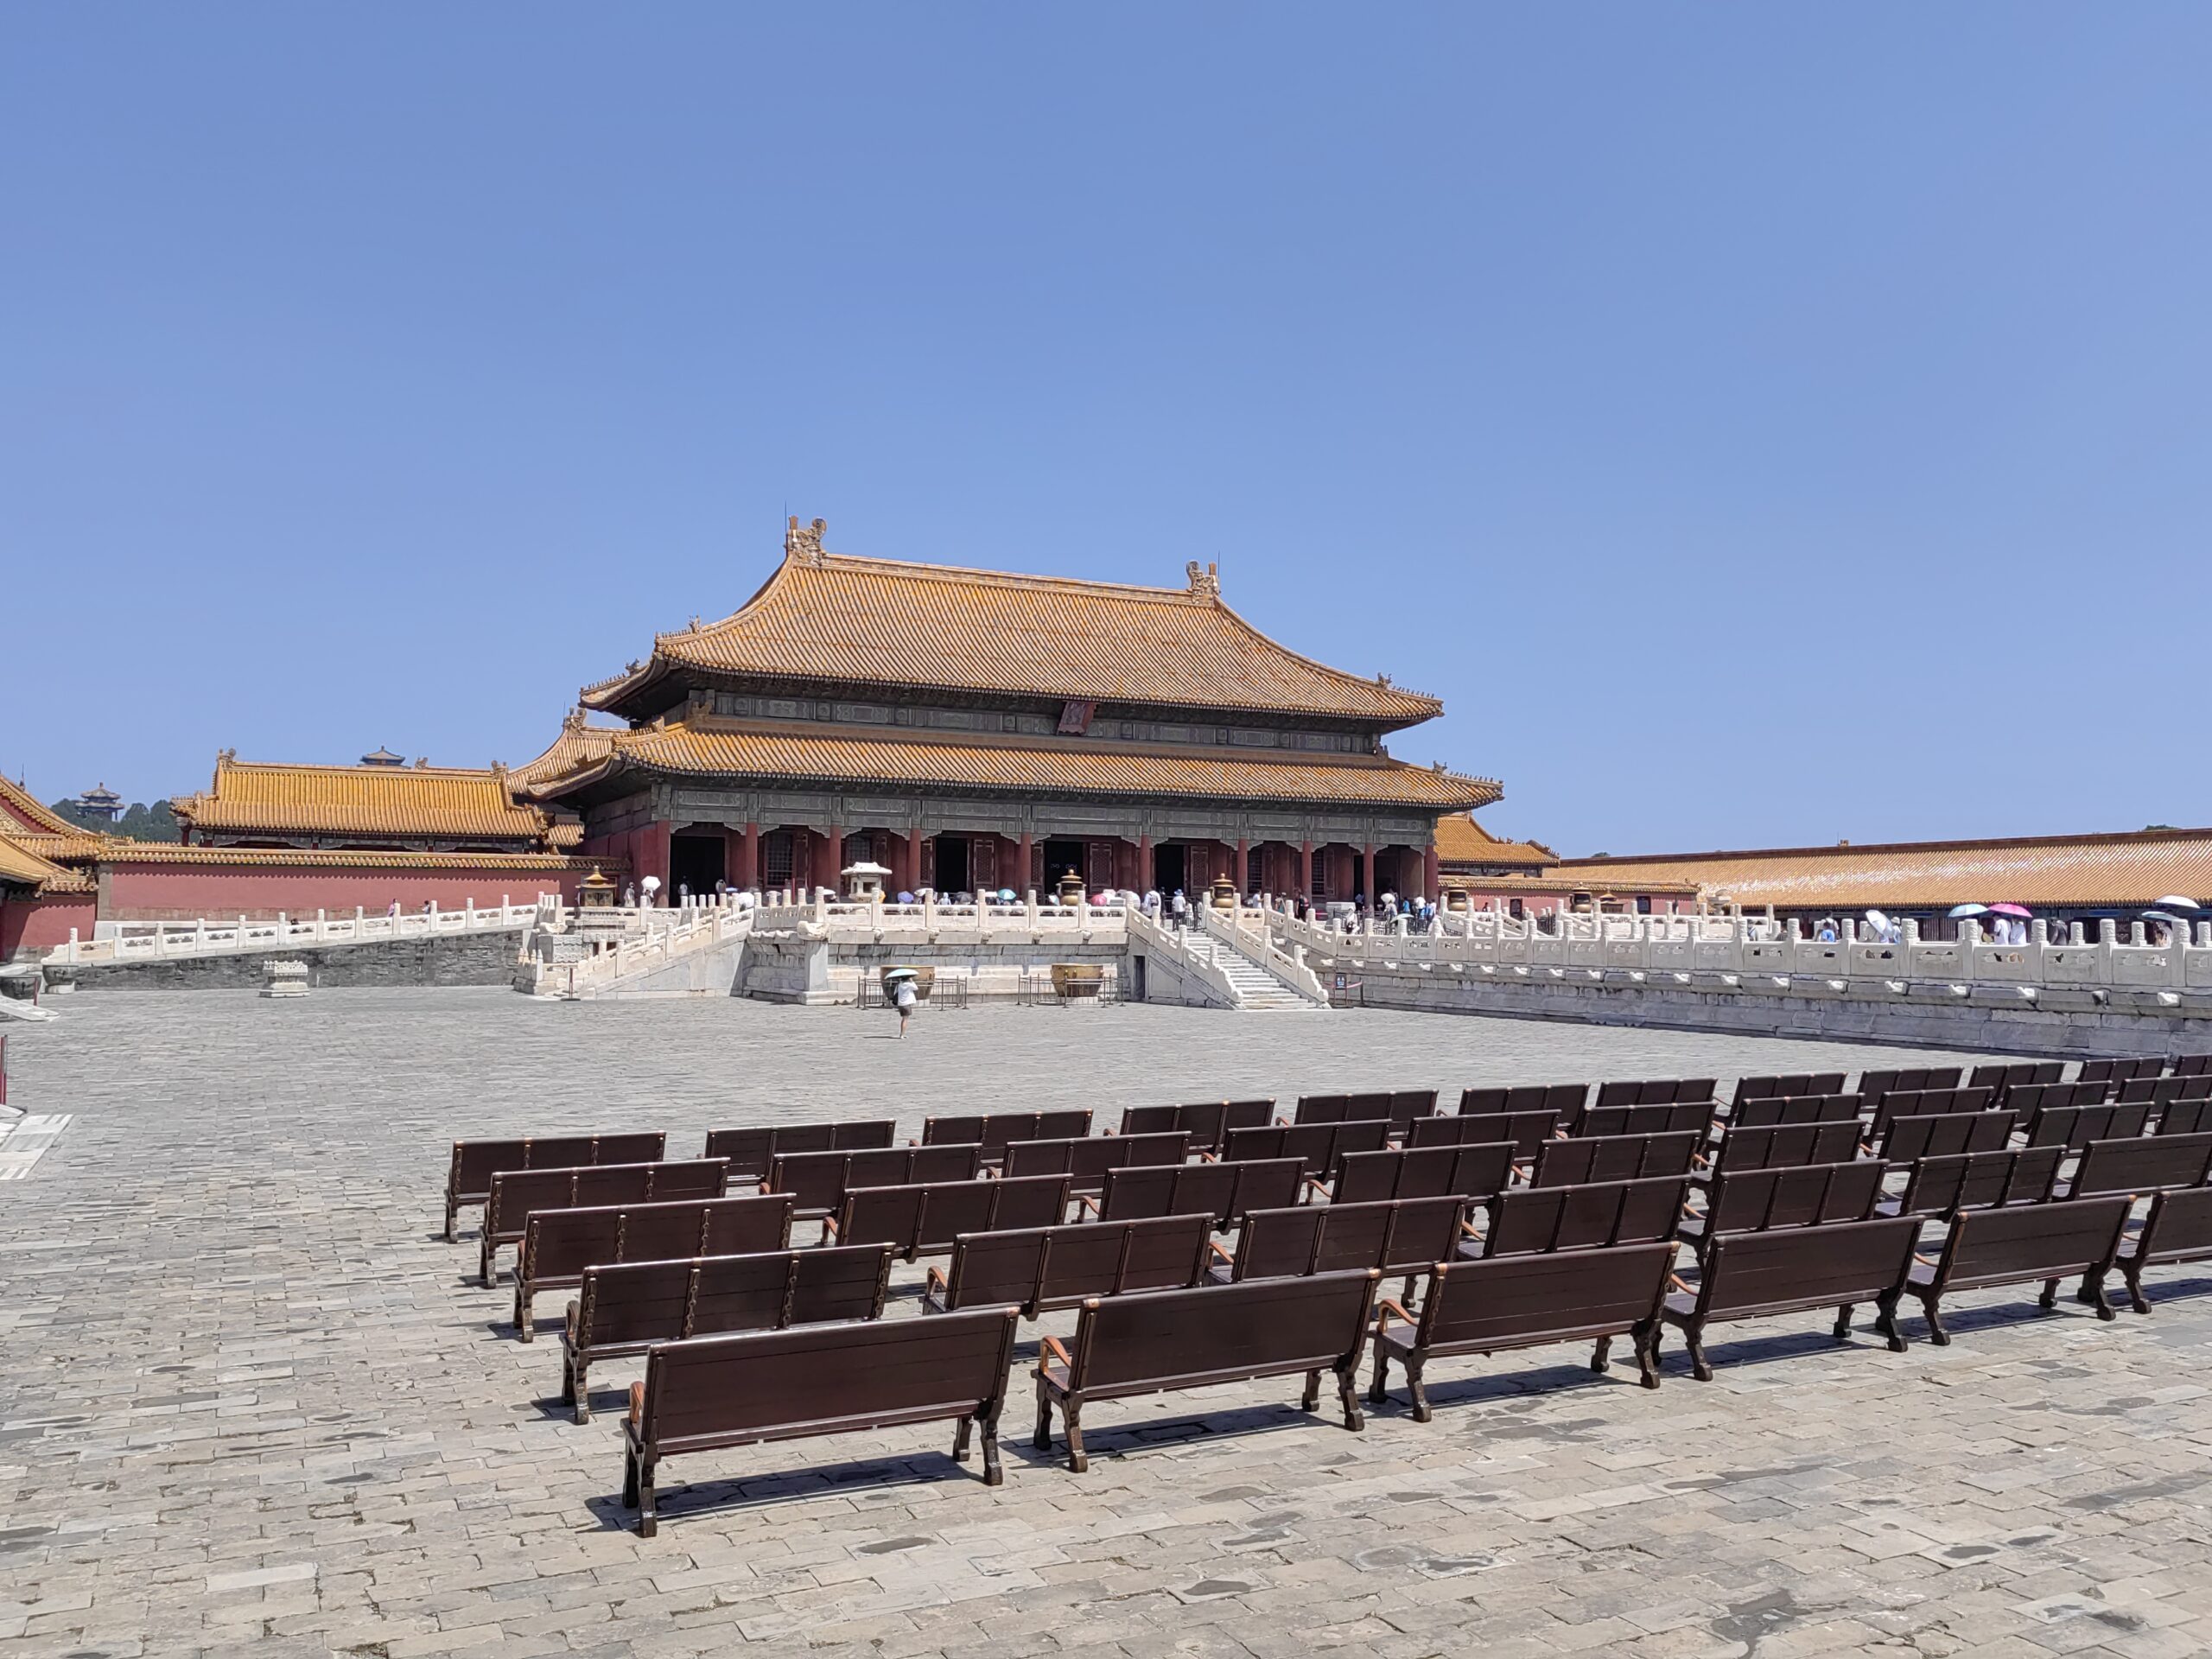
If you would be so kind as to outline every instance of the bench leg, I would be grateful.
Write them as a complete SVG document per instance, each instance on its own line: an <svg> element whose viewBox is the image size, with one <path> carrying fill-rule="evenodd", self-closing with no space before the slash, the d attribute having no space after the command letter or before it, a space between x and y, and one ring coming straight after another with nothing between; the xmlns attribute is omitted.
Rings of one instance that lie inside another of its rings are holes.
<svg viewBox="0 0 2212 1659"><path fill-rule="evenodd" d="M1430 1421L1433 1414L1425 1389L1422 1376L1422 1361L1418 1353L1409 1353L1401 1361L1406 1371L1409 1397L1412 1402L1414 1421L1424 1423Z"/></svg>
<svg viewBox="0 0 2212 1659"><path fill-rule="evenodd" d="M624 1481L621 1501L626 1507L637 1508L639 1499L639 1479L637 1454L634 1448L625 1446Z"/></svg>
<svg viewBox="0 0 2212 1659"><path fill-rule="evenodd" d="M1853 1323L1855 1304L1843 1304L1839 1307L1837 1319L1833 1332L1835 1338L1840 1340L1848 1338L1852 1333Z"/></svg>
<svg viewBox="0 0 2212 1659"><path fill-rule="evenodd" d="M1036 1385L1038 1408L1037 1424L1033 1440L1033 1448L1039 1451L1048 1451L1051 1444L1051 1396L1041 1376Z"/></svg>
<svg viewBox="0 0 2212 1659"><path fill-rule="evenodd" d="M573 1421L580 1425L591 1421L587 1376L588 1361L572 1357L564 1364L564 1386L563 1402L574 1406Z"/></svg>
<svg viewBox="0 0 2212 1659"><path fill-rule="evenodd" d="M2108 1297L2101 1274L2090 1278L2086 1276L2080 1289L2094 1306L2098 1319L2109 1322L2116 1319L2116 1313Z"/></svg>
<svg viewBox="0 0 2212 1659"><path fill-rule="evenodd" d="M519 1341L529 1343L534 1340L532 1310L533 1295L529 1281L520 1276L518 1269L516 1290L514 1321Z"/></svg>
<svg viewBox="0 0 2212 1659"><path fill-rule="evenodd" d="M2139 1314L2147 1314L2152 1309L2142 1287L2142 1265L2139 1263L2122 1263L2120 1268L2133 1309Z"/></svg>
<svg viewBox="0 0 2212 1659"><path fill-rule="evenodd" d="M1337 1382L1346 1428L1356 1433L1363 1431L1363 1420L1359 1403L1356 1362L1351 1365L1340 1367L1337 1373Z"/></svg>
<svg viewBox="0 0 2212 1659"><path fill-rule="evenodd" d="M1649 1389L1656 1389L1661 1382L1657 1359L1658 1322L1653 1321L1637 1327L1632 1334L1641 1386Z"/></svg>
<svg viewBox="0 0 2212 1659"><path fill-rule="evenodd" d="M1319 1396L1319 1371L1311 1371L1306 1374L1306 1385L1300 1401L1300 1409L1310 1412L1318 1409Z"/></svg>
<svg viewBox="0 0 2212 1659"><path fill-rule="evenodd" d="M1610 1361L1610 1353L1612 1339L1610 1336L1598 1338L1594 1346L1591 1363L1591 1370L1594 1374L1604 1375L1607 1371Z"/></svg>
<svg viewBox="0 0 2212 1659"><path fill-rule="evenodd" d="M1939 1311L1940 1294L1929 1293L1920 1295L1925 1318L1929 1329L1929 1339L1936 1346L1948 1345L1951 1338L1941 1323Z"/></svg>
<svg viewBox="0 0 2212 1659"><path fill-rule="evenodd" d="M495 1248L488 1232L483 1238L480 1250L480 1274L483 1288L492 1288L494 1283L495 1266Z"/></svg>
<svg viewBox="0 0 2212 1659"><path fill-rule="evenodd" d="M970 1458L969 1447L974 1416L970 1414L958 1420L951 1457L957 1463L964 1463Z"/></svg>
<svg viewBox="0 0 2212 1659"><path fill-rule="evenodd" d="M2075 1300L2083 1305L2094 1305L2104 1276L2102 1272L2094 1270L2086 1275L2076 1288Z"/></svg>
<svg viewBox="0 0 2212 1659"><path fill-rule="evenodd" d="M1078 1397L1071 1395L1063 1403L1064 1427L1069 1449L1068 1466L1072 1472L1081 1473L1088 1471L1088 1458L1083 1445L1079 1419L1081 1408Z"/></svg>
<svg viewBox="0 0 2212 1659"><path fill-rule="evenodd" d="M1705 1354L1702 1341L1702 1321L1694 1319L1682 1326L1685 1342L1692 1363L1693 1376L1700 1382L1711 1382L1714 1373Z"/></svg>
<svg viewBox="0 0 2212 1659"><path fill-rule="evenodd" d="M1374 1369L1368 1393L1368 1402L1370 1406L1379 1407L1387 1401L1387 1356L1385 1349L1378 1339L1376 1346Z"/></svg>
<svg viewBox="0 0 2212 1659"><path fill-rule="evenodd" d="M455 1242L457 1214L458 1205L454 1197L448 1192L444 1203L444 1241L449 1243Z"/></svg>
<svg viewBox="0 0 2212 1659"><path fill-rule="evenodd" d="M987 1485L995 1487L1003 1484L1003 1476L998 1436L999 1410L996 1407L979 1419L984 1467L984 1479Z"/></svg>
<svg viewBox="0 0 2212 1659"><path fill-rule="evenodd" d="M2045 1281L2043 1291L2037 1298L2037 1305L2042 1310L2049 1311L2055 1308L2061 1281L2054 1279Z"/></svg>
<svg viewBox="0 0 2212 1659"><path fill-rule="evenodd" d="M639 1535L650 1538L658 1533L658 1496L655 1482L657 1471L653 1460L640 1459L638 1474L638 1505L639 1512Z"/></svg>
<svg viewBox="0 0 2212 1659"><path fill-rule="evenodd" d="M1886 1295L1878 1300L1877 1332L1885 1338L1889 1350L1893 1352L1905 1352L1907 1344L1897 1320L1897 1298L1893 1295Z"/></svg>

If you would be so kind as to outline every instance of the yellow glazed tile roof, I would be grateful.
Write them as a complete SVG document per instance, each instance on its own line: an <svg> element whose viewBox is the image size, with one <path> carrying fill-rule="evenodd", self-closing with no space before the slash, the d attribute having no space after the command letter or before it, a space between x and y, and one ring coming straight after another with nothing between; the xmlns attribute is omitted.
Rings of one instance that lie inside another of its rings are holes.
<svg viewBox="0 0 2212 1659"><path fill-rule="evenodd" d="M1786 908L1947 908L1961 903L2013 902L2031 907L2138 908L2171 893L2212 903L2212 828L2067 836L1829 847L1566 861L1554 874L1590 880L1673 880L1696 884L1710 899L1726 897L1746 906L1775 906Z"/></svg>
<svg viewBox="0 0 2212 1659"><path fill-rule="evenodd" d="M1435 839L1440 861L1446 866L1459 863L1539 868L1559 863L1559 855L1539 843L1507 840L1496 836L1468 814L1462 813L1439 818Z"/></svg>
<svg viewBox="0 0 2212 1659"><path fill-rule="evenodd" d="M611 750L618 728L588 726L581 708L569 715L558 736L548 748L531 760L511 771L509 775L512 785L520 787L571 772L584 765L604 758Z"/></svg>
<svg viewBox="0 0 2212 1659"><path fill-rule="evenodd" d="M33 853L6 836L0 835L0 882L35 887L43 887L64 876L65 873L60 867Z"/></svg>
<svg viewBox="0 0 2212 1659"><path fill-rule="evenodd" d="M532 792L552 798L621 766L690 775L761 776L813 781L913 784L996 790L1391 804L1439 810L1465 810L1499 798L1497 783L1379 757L1327 760L1307 757L1274 761L1213 748L1182 752L1103 744L1085 740L988 741L823 736L817 728L758 727L703 728L677 724L617 734L609 757L565 779L539 783Z"/></svg>
<svg viewBox="0 0 2212 1659"><path fill-rule="evenodd" d="M314 868L342 868L537 872L588 870L596 865L613 869L627 864L621 857L577 857L538 851L495 852L423 852L378 849L321 849L224 847L125 841L118 843L99 861L105 866L151 863L219 868L249 866Z"/></svg>
<svg viewBox="0 0 2212 1659"><path fill-rule="evenodd" d="M500 770L239 763L227 752L219 758L211 790L173 802L173 810L196 830L226 834L376 835L448 838L537 839L545 834L546 820L538 810L512 799L508 775Z"/></svg>
<svg viewBox="0 0 2212 1659"><path fill-rule="evenodd" d="M656 638L651 661L583 691L588 707L611 709L650 682L684 669L952 691L979 690L1081 701L1316 714L1405 725L1440 713L1437 699L1332 669L1287 650L1254 629L1220 601L1215 575L1192 565L1189 588L1163 588L1001 573L819 552L819 520L811 532L797 529L783 563L743 608L721 621Z"/></svg>

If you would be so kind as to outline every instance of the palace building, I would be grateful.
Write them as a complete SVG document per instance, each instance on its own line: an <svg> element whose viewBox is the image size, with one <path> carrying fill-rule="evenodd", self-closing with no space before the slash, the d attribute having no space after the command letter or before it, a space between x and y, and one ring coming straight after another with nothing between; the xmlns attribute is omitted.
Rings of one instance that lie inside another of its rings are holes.
<svg viewBox="0 0 2212 1659"><path fill-rule="evenodd" d="M582 819L582 854L614 858L678 891L836 885L841 868L866 859L888 867L899 890L1043 889L1070 871L1092 887L1198 889L1224 875L1242 888L1332 899L1439 892L1437 820L1496 800L1496 782L1392 759L1385 738L1440 714L1436 698L1316 664L1265 637L1224 604L1214 568L1190 564L1185 588L1153 588L944 567L830 553L823 522L791 520L779 567L734 615L655 638L650 655L582 691L581 709L548 752L508 777L518 799ZM586 723L586 709L621 721L621 728Z"/></svg>

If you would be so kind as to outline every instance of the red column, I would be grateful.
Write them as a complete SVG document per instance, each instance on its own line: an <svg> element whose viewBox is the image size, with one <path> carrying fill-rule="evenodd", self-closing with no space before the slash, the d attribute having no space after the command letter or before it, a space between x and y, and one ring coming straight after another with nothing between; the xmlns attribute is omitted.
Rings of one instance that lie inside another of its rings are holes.
<svg viewBox="0 0 2212 1659"><path fill-rule="evenodd" d="M840 883L840 873L843 860L843 826L833 823L824 832L823 856L817 861L826 862L826 868L818 873L817 884L837 892Z"/></svg>
<svg viewBox="0 0 2212 1659"><path fill-rule="evenodd" d="M1249 885L1249 843L1248 839L1240 837L1236 845L1236 864L1232 877L1234 886L1240 895L1244 893Z"/></svg>
<svg viewBox="0 0 2212 1659"><path fill-rule="evenodd" d="M1033 835L1026 828L1019 838L1015 879L1010 880L1001 880L1001 886L1010 887L1020 896L1026 896L1033 884Z"/></svg>
<svg viewBox="0 0 2212 1659"><path fill-rule="evenodd" d="M1426 850L1424 862L1424 879L1425 889L1422 896L1426 899L1439 899L1440 895L1440 861L1437 847L1432 842Z"/></svg>
<svg viewBox="0 0 2212 1659"><path fill-rule="evenodd" d="M1370 843L1362 847L1361 890L1366 903L1372 908L1379 896L1375 883L1375 860L1376 849L1373 844Z"/></svg>
<svg viewBox="0 0 2212 1659"><path fill-rule="evenodd" d="M1135 886L1140 893L1151 890L1154 886L1154 867L1153 841L1149 835L1146 834L1141 836L1138 845L1138 865Z"/></svg>
<svg viewBox="0 0 2212 1659"><path fill-rule="evenodd" d="M760 827L757 822L747 822L744 826L740 850L737 885L741 889L758 888L760 880Z"/></svg>
<svg viewBox="0 0 2212 1659"><path fill-rule="evenodd" d="M637 874L639 880L649 874L660 878L661 890L655 897L658 903L666 905L673 902L674 895L670 882L672 825L662 821L647 825L640 836L639 861Z"/></svg>
<svg viewBox="0 0 2212 1659"><path fill-rule="evenodd" d="M1301 900L1311 900L1313 881L1313 847L1310 839L1301 842L1300 849L1298 898Z"/></svg>

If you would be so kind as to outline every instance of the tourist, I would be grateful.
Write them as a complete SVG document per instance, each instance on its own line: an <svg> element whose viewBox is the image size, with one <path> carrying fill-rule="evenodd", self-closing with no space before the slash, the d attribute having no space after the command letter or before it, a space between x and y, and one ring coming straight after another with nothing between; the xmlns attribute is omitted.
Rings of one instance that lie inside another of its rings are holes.
<svg viewBox="0 0 2212 1659"><path fill-rule="evenodd" d="M912 976L898 978L893 994L893 1001L899 1014L899 1036L901 1040L906 1035L909 1022L918 999L916 981Z"/></svg>
<svg viewBox="0 0 2212 1659"><path fill-rule="evenodd" d="M1173 924L1179 930L1186 925L1188 908L1188 902L1183 889L1179 887L1173 893L1171 902Z"/></svg>

